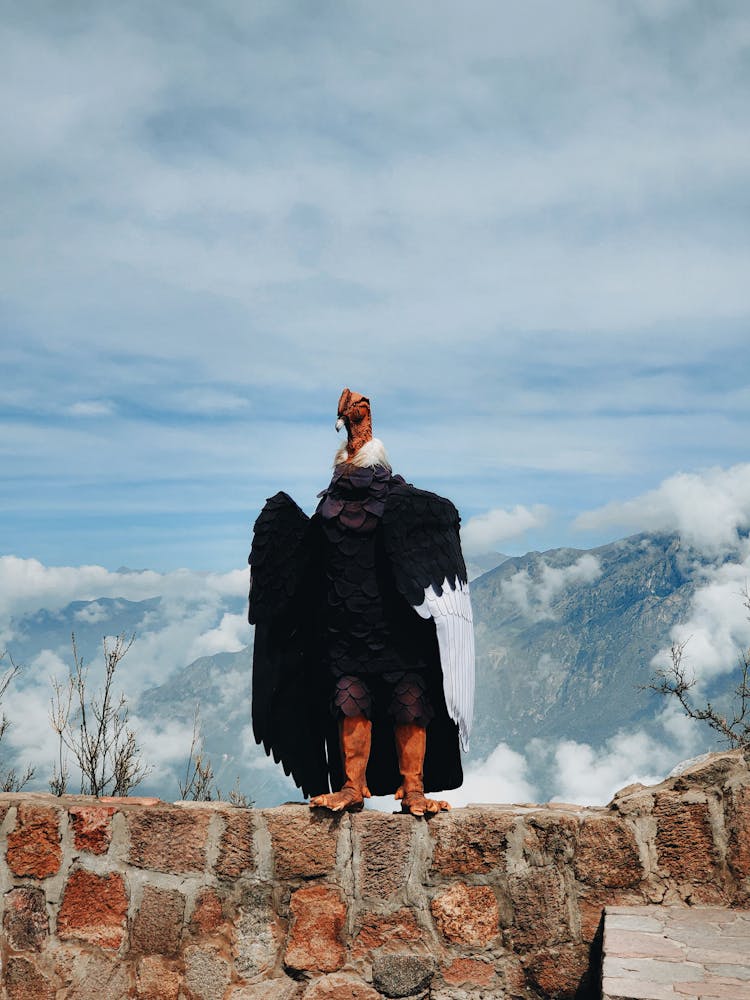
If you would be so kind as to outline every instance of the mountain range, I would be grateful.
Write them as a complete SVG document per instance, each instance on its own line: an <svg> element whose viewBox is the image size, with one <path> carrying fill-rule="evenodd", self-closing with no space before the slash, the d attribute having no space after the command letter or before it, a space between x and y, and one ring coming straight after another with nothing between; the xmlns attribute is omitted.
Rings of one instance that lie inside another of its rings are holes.
<svg viewBox="0 0 750 1000"><path fill-rule="evenodd" d="M688 617L696 585L696 564L676 534L639 534L590 550L563 548L512 557L495 554L471 562L481 574L472 581L477 660L477 696L472 747L467 764L487 757L501 741L520 754L535 740L575 740L598 746L623 727L642 726L657 733L660 697L643 688L653 674L653 655L669 644L671 628ZM163 675L153 643L144 647L145 662L136 639L118 681L128 692L129 663L137 663L140 692L131 702L131 713L157 741L160 730L188 733L198 704L206 754L210 757L224 796L235 783L260 806L300 796L278 769L251 740L249 703L252 635L249 627L247 647L195 658ZM168 611L161 597L138 601L113 598L74 602L55 612L39 610L11 621L16 662L36 662L44 649L63 657L71 630L88 661L97 659L102 634L155 632ZM177 779L185 766L190 740L184 737L182 759L174 751L155 770L142 789L168 799L178 798ZM213 617L244 614L244 597L225 597ZM541 766L529 776L543 795L554 793ZM714 693L719 699L727 697L731 686L726 679ZM20 679L21 689L41 680L27 675ZM145 757L158 748L144 745Z"/></svg>

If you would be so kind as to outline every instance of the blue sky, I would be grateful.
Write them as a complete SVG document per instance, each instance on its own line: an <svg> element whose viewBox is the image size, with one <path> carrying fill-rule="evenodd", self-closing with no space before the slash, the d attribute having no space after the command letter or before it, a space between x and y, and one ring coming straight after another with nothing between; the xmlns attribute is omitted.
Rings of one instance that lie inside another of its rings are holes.
<svg viewBox="0 0 750 1000"><path fill-rule="evenodd" d="M454 498L466 520L494 510L481 541L510 553L565 544L587 546L639 528L630 518L579 516L654 490L672 475L745 462L750 408L750 184L750 11L743 1L431 3L89 3L4 5L0 96L2 223L0 227L0 506L0 552L53 564L230 570L244 564L253 519L266 496L285 488L308 510L329 476L337 398L344 384L371 396L376 432L407 479Z"/></svg>

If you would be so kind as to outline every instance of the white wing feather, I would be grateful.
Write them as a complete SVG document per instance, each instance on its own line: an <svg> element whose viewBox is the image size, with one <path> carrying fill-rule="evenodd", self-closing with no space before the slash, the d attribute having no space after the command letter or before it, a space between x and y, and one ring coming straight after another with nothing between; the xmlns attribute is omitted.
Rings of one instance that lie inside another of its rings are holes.
<svg viewBox="0 0 750 1000"><path fill-rule="evenodd" d="M425 601L414 609L424 619L432 617L435 621L443 678L445 701L450 716L457 723L463 749L467 752L473 715L475 672L475 661L473 619L468 586L457 579L453 582L454 590L447 579L442 584L442 594L438 596L432 586L425 589Z"/></svg>

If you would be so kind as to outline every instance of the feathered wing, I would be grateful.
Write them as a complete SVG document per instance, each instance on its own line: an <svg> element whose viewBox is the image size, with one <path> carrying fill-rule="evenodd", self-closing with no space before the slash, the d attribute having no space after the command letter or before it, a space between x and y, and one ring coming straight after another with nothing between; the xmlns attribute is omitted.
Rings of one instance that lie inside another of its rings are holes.
<svg viewBox="0 0 750 1000"><path fill-rule="evenodd" d="M252 712L254 737L308 796L328 791L328 775L325 752L326 724L329 714L324 704L319 704L323 688L311 662L312 632L310 594L315 592L315 525L287 494L280 492L268 500L256 521L250 557L251 577L248 620L255 625L253 662Z"/></svg>
<svg viewBox="0 0 750 1000"><path fill-rule="evenodd" d="M451 502L434 494L403 484L392 487L383 516L383 526L385 545L398 591L422 618L435 620L446 708L452 720L457 724L463 748L467 750L473 715L475 665L473 621L466 568L460 545L458 512Z"/></svg>

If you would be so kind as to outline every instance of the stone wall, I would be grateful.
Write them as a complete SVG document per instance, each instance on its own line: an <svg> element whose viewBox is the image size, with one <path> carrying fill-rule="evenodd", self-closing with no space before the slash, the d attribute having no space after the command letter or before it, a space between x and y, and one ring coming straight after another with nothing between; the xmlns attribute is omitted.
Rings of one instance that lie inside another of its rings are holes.
<svg viewBox="0 0 750 1000"><path fill-rule="evenodd" d="M377 1000L381 997L483 998L596 997L596 937L604 904L750 905L750 771L741 753L714 755L684 774L655 787L630 786L605 807L487 805L459 809L424 822L409 816L369 812L332 818L296 804L257 812L219 804L165 804L153 799L102 800L25 794L0 796L0 898L2 902L2 997L12 1000L148 998L152 1000Z"/></svg>

